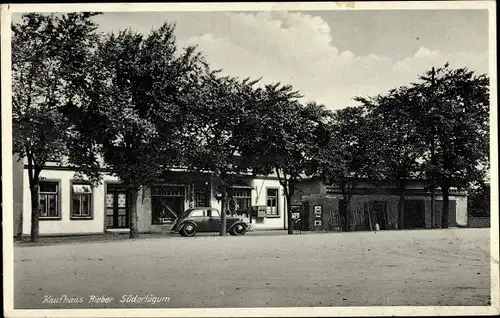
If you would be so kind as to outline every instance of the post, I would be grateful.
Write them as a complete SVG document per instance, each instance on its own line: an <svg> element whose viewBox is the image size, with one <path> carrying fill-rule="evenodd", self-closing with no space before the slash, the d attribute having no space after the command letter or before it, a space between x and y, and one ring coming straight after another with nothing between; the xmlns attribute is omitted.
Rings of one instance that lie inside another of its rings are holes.
<svg viewBox="0 0 500 318"><path fill-rule="evenodd" d="M435 207L435 189L433 184L431 187L431 229L435 228L436 226L435 214L436 216Z"/></svg>
<svg viewBox="0 0 500 318"><path fill-rule="evenodd" d="M435 170L436 166L435 157L435 139L436 131L435 122L437 117L433 113L427 117L430 119L431 127L431 138L430 142L431 162L431 222L431 228L436 228L436 220L435 197ZM432 96L431 97L431 112L433 112L435 104L434 97L435 73L435 69L433 66L431 73Z"/></svg>

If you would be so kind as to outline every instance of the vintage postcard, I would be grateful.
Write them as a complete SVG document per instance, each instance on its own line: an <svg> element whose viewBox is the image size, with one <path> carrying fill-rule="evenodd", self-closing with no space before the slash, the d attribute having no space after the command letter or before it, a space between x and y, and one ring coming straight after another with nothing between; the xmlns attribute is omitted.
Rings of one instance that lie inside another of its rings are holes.
<svg viewBox="0 0 500 318"><path fill-rule="evenodd" d="M494 1L387 2L131 3L5 4L1 5L2 191L4 282L4 315L8 317L234 317L499 315L499 295L496 17Z"/></svg>

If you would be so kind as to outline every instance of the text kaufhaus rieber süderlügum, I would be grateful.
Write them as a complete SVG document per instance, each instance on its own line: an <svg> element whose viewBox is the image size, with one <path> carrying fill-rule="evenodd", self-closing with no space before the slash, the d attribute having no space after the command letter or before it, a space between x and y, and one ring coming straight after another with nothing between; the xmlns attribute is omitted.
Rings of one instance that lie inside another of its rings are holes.
<svg viewBox="0 0 500 318"><path fill-rule="evenodd" d="M51 304L81 304L85 303L94 304L109 304L117 302L122 303L138 304L140 303L147 304L166 303L170 302L170 297L166 296L157 296L153 294L140 295L138 294L130 294L122 295L118 298L101 295L90 295L87 297L79 297L67 295L64 294L59 296L48 295L44 295L42 303Z"/></svg>

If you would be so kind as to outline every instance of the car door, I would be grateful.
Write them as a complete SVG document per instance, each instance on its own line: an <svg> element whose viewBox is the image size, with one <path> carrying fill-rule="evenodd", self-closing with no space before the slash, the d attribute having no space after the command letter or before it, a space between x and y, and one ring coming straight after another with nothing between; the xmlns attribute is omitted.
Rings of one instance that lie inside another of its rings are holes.
<svg viewBox="0 0 500 318"><path fill-rule="evenodd" d="M209 209L208 212L208 217L209 231L214 232L220 231L221 222L221 218L219 213L218 210L214 209Z"/></svg>
<svg viewBox="0 0 500 318"><path fill-rule="evenodd" d="M207 215L207 211L203 209L195 209L190 213L189 218L190 219L196 223L198 232L205 232L209 230L209 219Z"/></svg>

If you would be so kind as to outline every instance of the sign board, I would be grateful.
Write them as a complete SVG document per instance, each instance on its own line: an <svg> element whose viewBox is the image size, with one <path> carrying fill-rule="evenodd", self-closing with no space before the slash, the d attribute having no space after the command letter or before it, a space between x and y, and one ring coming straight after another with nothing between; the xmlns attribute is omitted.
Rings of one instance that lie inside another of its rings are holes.
<svg viewBox="0 0 500 318"><path fill-rule="evenodd" d="M321 218L322 214L322 206L320 205L315 205L314 208L314 213L316 218Z"/></svg>
<svg viewBox="0 0 500 318"><path fill-rule="evenodd" d="M292 219L299 219L300 217L300 212L292 212Z"/></svg>
<svg viewBox="0 0 500 318"><path fill-rule="evenodd" d="M229 211L234 212L236 209L236 200L232 199L230 199L228 203L228 205Z"/></svg>
<svg viewBox="0 0 500 318"><path fill-rule="evenodd" d="M320 220L315 220L314 223L315 226L322 226L322 221Z"/></svg>
<svg viewBox="0 0 500 318"><path fill-rule="evenodd" d="M257 217L260 218L264 218L266 216L267 208L266 206L258 206L257 211Z"/></svg>
<svg viewBox="0 0 500 318"><path fill-rule="evenodd" d="M258 206L252 206L252 215L258 218L262 218L266 217L267 208L265 205L262 205Z"/></svg>

